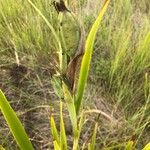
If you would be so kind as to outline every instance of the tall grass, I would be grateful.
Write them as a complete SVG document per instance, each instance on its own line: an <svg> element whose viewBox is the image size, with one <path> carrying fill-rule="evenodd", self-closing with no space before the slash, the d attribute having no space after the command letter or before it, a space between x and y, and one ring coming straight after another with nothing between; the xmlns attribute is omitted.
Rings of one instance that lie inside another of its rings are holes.
<svg viewBox="0 0 150 150"><path fill-rule="evenodd" d="M32 63L38 61L35 59L39 58L41 62L46 61L48 60L47 55L48 54L56 54L58 48L56 40L53 40L53 36L51 36L51 31L45 22L37 13L27 1L18 0L17 2L13 0L8 0L4 1L0 1L0 26L1 30L0 31L1 49L3 53L8 55L8 53L10 57L14 58L14 51L18 52L19 58L22 62L23 61L27 59L25 57L22 61L23 56L27 56L29 59L31 55L32 57ZM57 28L55 25L56 24L57 16L56 18L54 14L52 18L52 15L55 11L51 5L51 1L44 1L44 4L39 1L35 1L35 2L37 6L40 10L52 24L53 26ZM38 56L41 55L41 57Z"/></svg>
<svg viewBox="0 0 150 150"><path fill-rule="evenodd" d="M91 59L94 45L94 43L97 31L98 31L98 28L100 24L104 14L108 6L109 2L109 0L108 1L106 0L96 20L92 26L87 38L85 45L85 52L82 60L80 73L79 75L79 79L76 99L75 98L76 110L77 114L78 114L82 100L83 94L85 87L85 86L87 82L88 74L90 66Z"/></svg>
<svg viewBox="0 0 150 150"><path fill-rule="evenodd" d="M143 12L136 8L130 0L124 1L119 0L118 3L114 3L111 9L111 6L108 13L109 14L106 18L106 23L104 20L101 30L97 39L97 46L96 55L98 52L101 57L97 58L98 62L96 68L98 77L101 81L106 95L110 95L113 100L115 107L116 111L121 108L124 112L126 118L130 123L134 129L135 133L141 138L145 129L146 125L150 122L148 115L149 113L147 103L149 103L149 85L150 81L149 76L150 57L149 53L150 45L150 38L149 33L150 29L149 11L147 15L143 9ZM144 2L140 2L140 5L144 6L146 1L142 1ZM108 46L103 47L105 43ZM148 89L145 91L145 85ZM145 97L145 92L147 93L146 95Z"/></svg>
<svg viewBox="0 0 150 150"><path fill-rule="evenodd" d="M113 103L116 112L121 109L125 118L124 117L126 123L123 128L127 129L127 131L132 128L132 134L136 135L136 141L134 145L138 149L142 149L144 144L149 142L148 136L143 135L148 131L150 119L149 105L150 95L150 79L149 75L150 69L150 25L150 12L148 8L149 6L149 0L138 0L134 2L130 0L111 0L109 8L99 29L93 53L94 53L91 70L93 71L92 76L95 78L97 87L102 88L105 96L111 97L107 102ZM16 62L15 53L17 53L21 62L25 62L25 65L38 66L42 63L48 64L53 63L55 58L55 63L62 68L63 60L60 52L59 58L57 52L61 50L61 47L66 50L75 49L77 33L69 30L67 34L64 33L65 41L63 41L63 36L59 39L57 39L58 33L60 36L59 29L58 16L55 10L51 4L52 1L46 0L41 1L37 0L32 1L39 10L42 15L37 12L28 1L20 0L0 0L0 61L1 65L7 65ZM84 12L84 6L86 6L86 2L82 1L82 4L80 10L84 17L84 21L88 23L87 30L89 30L89 26L95 18L93 16L97 16L89 13L86 17L82 12ZM64 29L72 28L70 29L77 30L73 19L64 14ZM76 117L72 103L72 96L68 95L65 98L71 100L71 104L67 107L70 109L70 115ZM60 142L60 136L55 136L54 145L55 149L59 149ZM72 119L73 127L75 131L78 122ZM114 141L112 141L112 147L116 144L120 144L118 138ZM129 137L129 133L126 133L127 136L122 138L122 141L126 142ZM80 100L76 103L77 113L80 107ZM55 128L53 128L53 136L58 134ZM62 98L63 93L66 89L65 87L64 91L60 90L60 98ZM108 135L106 142L106 147L110 140ZM92 140L88 147L93 148L92 143L94 143ZM51 119L51 126L54 126L54 121ZM56 60L62 62L62 64L56 63ZM127 147L131 148L130 142ZM40 17L43 15L47 19ZM45 23L46 19L50 23ZM77 100L81 96L77 95ZM62 45L58 44L61 40ZM79 94L80 89L78 86L78 92ZM83 92L80 99L82 100ZM59 82L57 86L61 86ZM99 95L99 92L94 94ZM94 140L95 134L94 133L93 138ZM73 8L75 6L69 6ZM120 143L124 146L125 144ZM61 128L63 131L63 126Z"/></svg>
<svg viewBox="0 0 150 150"><path fill-rule="evenodd" d="M9 127L17 143L20 148L20 149L25 150L27 149L32 150L34 149L24 129L20 121L13 110L9 104L2 91L0 89L0 109L2 113L5 118L5 120L6 120Z"/></svg>

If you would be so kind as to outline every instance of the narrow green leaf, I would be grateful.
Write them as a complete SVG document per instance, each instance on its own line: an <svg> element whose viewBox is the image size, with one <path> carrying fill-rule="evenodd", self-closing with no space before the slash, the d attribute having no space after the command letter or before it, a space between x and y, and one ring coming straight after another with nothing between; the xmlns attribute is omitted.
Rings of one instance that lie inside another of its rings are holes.
<svg viewBox="0 0 150 150"><path fill-rule="evenodd" d="M149 143L141 150L150 150L150 143Z"/></svg>
<svg viewBox="0 0 150 150"><path fill-rule="evenodd" d="M76 137L77 135L76 136L77 132L77 119L75 107L73 98L72 98L71 94L68 89L68 88L64 82L63 81L63 85L61 86L63 86L64 98L66 102L69 113L69 114L71 121L73 129L73 131Z"/></svg>
<svg viewBox="0 0 150 150"><path fill-rule="evenodd" d="M88 35L85 45L85 52L82 60L80 72L78 84L76 98L75 102L76 108L76 110L77 114L78 114L80 107L84 91L87 80L89 70L91 59L92 54L93 50L94 41L100 24L104 14L105 13L108 6L110 0L106 0L96 20L92 26L92 27Z"/></svg>
<svg viewBox="0 0 150 150"><path fill-rule="evenodd" d="M119 149L123 149L124 147L124 143L119 144L114 146L104 148L103 150L110 150Z"/></svg>
<svg viewBox="0 0 150 150"><path fill-rule="evenodd" d="M5 150L1 145L0 146L0 150Z"/></svg>
<svg viewBox="0 0 150 150"><path fill-rule="evenodd" d="M84 150L85 148L86 143L83 143L82 148L81 150Z"/></svg>
<svg viewBox="0 0 150 150"><path fill-rule="evenodd" d="M133 141L129 141L126 146L125 149L126 150L132 150L133 148L133 143L134 145Z"/></svg>
<svg viewBox="0 0 150 150"><path fill-rule="evenodd" d="M61 149L66 150L67 150L67 142L65 128L63 116L62 111L62 103L60 100L60 145Z"/></svg>
<svg viewBox="0 0 150 150"><path fill-rule="evenodd" d="M91 150L91 145L92 144L88 143L88 150Z"/></svg>
<svg viewBox="0 0 150 150"><path fill-rule="evenodd" d="M58 141L55 141L53 142L54 146L54 150L61 150L61 149L58 143L56 142Z"/></svg>
<svg viewBox="0 0 150 150"><path fill-rule="evenodd" d="M78 136L74 137L73 146L72 150L79 150L79 140L78 142L79 138L77 137Z"/></svg>
<svg viewBox="0 0 150 150"><path fill-rule="evenodd" d="M73 98L72 98L71 94L68 89L68 88L64 82L63 83L63 88L64 96L67 106L71 122L73 130L74 136L73 146L73 150L77 150L78 148L79 133L77 125L77 119L75 107Z"/></svg>
<svg viewBox="0 0 150 150"><path fill-rule="evenodd" d="M10 129L10 130L14 137L17 143L21 150L32 150L34 149L25 131L25 130L16 114L12 108L11 107L4 95L2 91L0 89L0 109Z"/></svg>
<svg viewBox="0 0 150 150"><path fill-rule="evenodd" d="M61 43L60 39L55 30L51 24L48 20L42 13L35 5L31 0L28 0L28 1L35 10L41 17L45 22L50 29L58 45L59 51L59 55L60 67L60 71L64 70L63 69L63 58L62 54L63 52Z"/></svg>
<svg viewBox="0 0 150 150"><path fill-rule="evenodd" d="M60 99L63 97L63 93L61 83L61 79L59 77L55 76L53 76L51 80L52 85L55 93Z"/></svg>
<svg viewBox="0 0 150 150"><path fill-rule="evenodd" d="M83 111L80 116L79 125L78 123L78 128L79 134L80 134L82 127L84 123L84 117L83 113L84 115Z"/></svg>
<svg viewBox="0 0 150 150"><path fill-rule="evenodd" d="M53 138L53 140L57 142L59 145L60 141L59 138L60 140L59 136L55 123L54 118L51 116L50 120L51 130Z"/></svg>
<svg viewBox="0 0 150 150"><path fill-rule="evenodd" d="M52 33L54 36L55 40L59 43L60 41L58 35L57 35L55 30L51 24L48 20L42 13L35 5L31 0L28 0L28 1L35 10L42 18L50 29Z"/></svg>
<svg viewBox="0 0 150 150"><path fill-rule="evenodd" d="M98 123L96 123L94 129L92 138L91 143L91 150L95 150L96 136L98 127Z"/></svg>
<svg viewBox="0 0 150 150"><path fill-rule="evenodd" d="M82 127L84 122L84 118L83 113L82 111L78 125L78 128L76 132L77 132L76 136L74 136L73 150L80 149L79 144L79 140L81 132Z"/></svg>
<svg viewBox="0 0 150 150"><path fill-rule="evenodd" d="M62 45L63 50L62 61L62 71L61 69L62 72L60 73L65 74L66 73L67 65L67 57L66 53L67 49L67 45L65 39L63 27L61 24L63 21L63 12L60 12L58 16L59 24L59 32L60 38Z"/></svg>

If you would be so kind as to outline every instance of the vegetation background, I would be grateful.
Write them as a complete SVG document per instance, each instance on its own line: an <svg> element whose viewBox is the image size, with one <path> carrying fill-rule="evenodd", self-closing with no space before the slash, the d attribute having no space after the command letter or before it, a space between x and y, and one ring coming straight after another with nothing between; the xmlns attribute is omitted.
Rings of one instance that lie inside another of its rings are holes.
<svg viewBox="0 0 150 150"><path fill-rule="evenodd" d="M88 141L91 136L91 131L98 118L97 150L106 147L117 145L132 140L136 143L136 149L139 150L150 141L150 50L150 4L149 0L112 0L103 20L96 39L90 72L86 92L84 96L84 108L88 112L87 122L83 129L81 137L81 143ZM51 32L44 21L27 1L21 0L0 0L0 88L4 91L12 106L15 110L24 124L26 130L30 137L35 149L52 149L52 142L49 124L49 116L52 114L59 123L59 100L54 91L51 84L51 78L54 74L58 61L56 42L53 37ZM68 8L74 12L77 16L81 17L87 34L96 17L102 1L83 0L77 1L73 0L68 2ZM77 47L80 36L78 27L68 13L65 13L63 21L64 33L66 44L66 51L71 56ZM34 3L55 28L58 31L58 15L52 4L52 0L33 0ZM0 114L0 144L9 149L18 149L2 116ZM70 123L68 114L64 108L64 115L67 135L72 142ZM95 110L102 112L109 117L97 114Z"/></svg>

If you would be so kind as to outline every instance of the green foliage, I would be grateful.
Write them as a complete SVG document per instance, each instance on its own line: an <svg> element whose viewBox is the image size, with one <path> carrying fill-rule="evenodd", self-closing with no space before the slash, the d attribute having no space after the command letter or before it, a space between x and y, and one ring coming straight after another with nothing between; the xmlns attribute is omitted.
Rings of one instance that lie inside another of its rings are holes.
<svg viewBox="0 0 150 150"><path fill-rule="evenodd" d="M51 116L50 120L51 128L54 144L54 146L55 150L59 147L59 149L63 149L67 150L69 146L67 143L66 133L65 128L63 116L62 110L63 106L62 108L62 103L60 100L60 133L58 133L55 123L54 118ZM70 117L73 117L69 119L74 122L72 122L72 127L74 135L73 138L74 136L73 145L73 150L77 150L78 148L78 144L79 144L78 142L81 130L82 124L83 124L83 120L81 119L83 119L81 116L79 123L79 130L77 127L77 122L73 121L77 119L77 118L73 116L75 115L72 115L72 113L70 113ZM68 111L70 111L70 108L68 108ZM75 109L74 107L74 111L75 113ZM66 88L65 91L67 90ZM69 105L71 104L66 104Z"/></svg>
<svg viewBox="0 0 150 150"><path fill-rule="evenodd" d="M149 143L142 149L145 150L150 150L150 143Z"/></svg>
<svg viewBox="0 0 150 150"><path fill-rule="evenodd" d="M142 143L142 139L147 129L147 124L149 124L150 120L149 116L150 114L148 105L149 101L149 87L150 81L149 76L150 56L149 52L150 47L149 34L150 28L149 23L150 25L149 15L142 11L143 8L139 10L138 8L142 6L144 8L146 1L136 2L136 6L134 6L131 0L123 1L119 0L117 4L115 0L110 4L112 4L107 12L106 17L102 24L101 28L98 34L98 39L97 37L96 42L93 65L95 65L92 69L93 73L96 69L96 73L98 80L95 81L100 83L99 86L102 85L102 89L105 95L109 96L112 101L117 109L122 109L129 126L132 126L133 130L135 130L138 137L139 137L135 147L141 149L142 145L140 148L138 143ZM145 140L143 139L144 143L149 141ZM140 6L138 7L139 2Z"/></svg>
<svg viewBox="0 0 150 150"><path fill-rule="evenodd" d="M92 74L95 81L101 84L104 91L104 96L109 97L110 103L113 103L116 110L121 110L121 115L118 117L124 118L126 123L122 128L129 133L125 133L121 139L117 138L112 139L111 135L106 138L104 134L101 140L105 139L103 144L112 143L108 147L105 145L106 149L132 149L133 144L130 140L126 145L126 139L131 135L130 130L134 131L137 137L134 147L138 149L142 149L143 145L148 142L146 137L142 142L143 136L150 121L149 101L150 103L150 82L149 78L150 58L150 35L149 4L149 0L138 0L134 3L130 0L111 0L110 4L104 19L101 23L100 31L97 31L99 25L95 22L93 25L94 15L85 16L84 12L84 7L87 2L83 0L77 3L82 7L81 10L84 21L88 18L88 26L86 22L87 31L92 23L92 28L89 34L86 42L85 53L82 64L77 90L75 95L70 92L68 88L59 76L53 77L52 81L55 92L60 99L64 98L70 118L71 122L74 140L73 141L73 149L75 150L80 148L85 149L93 149L97 146L96 139L96 124L90 144L83 141L83 145L79 145L79 139L85 119L84 117L84 113L78 113L80 109L87 80L92 53L94 53L93 66L91 67L95 75L95 70L94 66L96 66L96 77ZM56 12L50 4L52 1L48 1L30 0L26 1L20 0L2 0L0 3L0 50L2 65L6 63L14 63L14 50L18 53L21 60L31 59L31 66L37 65L38 67L42 59L45 64L53 63L53 59L57 60L57 53L59 59L56 68L60 68L55 71L60 74L66 70L66 55L62 56L62 53L75 48L77 43L75 40L77 28L71 24L76 24L71 20L72 18L67 14L58 16ZM66 150L69 146L67 140L62 111L62 106L60 103L60 133L57 129L53 116L50 117L51 131L53 138L54 149L57 150L62 149L64 144ZM149 144L147 144L143 150L149 150ZM63 27L59 27L62 20L63 22ZM63 32L67 29L67 33ZM97 88L101 88L99 84ZM38 62L35 65L35 60ZM62 17L67 16L65 19ZM98 33L96 37L96 32Z"/></svg>
<svg viewBox="0 0 150 150"><path fill-rule="evenodd" d="M50 122L51 128L53 140L54 142L54 146L55 150L60 149L68 150L67 149L68 145L67 144L66 134L64 122L62 111L62 103L60 100L60 133L58 133L55 123L54 119L51 115Z"/></svg>
<svg viewBox="0 0 150 150"><path fill-rule="evenodd" d="M24 129L19 119L14 111L9 104L2 91L0 89L0 109L10 129L10 130L14 137L17 143L20 148L20 149L25 150L32 150L34 149Z"/></svg>
<svg viewBox="0 0 150 150"><path fill-rule="evenodd" d="M1 145L0 146L0 150L5 150Z"/></svg>
<svg viewBox="0 0 150 150"><path fill-rule="evenodd" d="M61 99L63 96L63 92L61 84L62 81L61 80L59 77L54 77L56 76L52 77L51 82L56 95Z"/></svg>
<svg viewBox="0 0 150 150"><path fill-rule="evenodd" d="M4 1L0 1L0 25L1 31L0 29L1 50L3 50L11 57L15 49L19 53L19 57L21 55L32 55L32 58L37 57L38 57L39 52L41 55L44 55L51 51L56 46L50 44L52 43L50 42L52 38L49 28L45 23L43 19L37 15L37 12L33 11L33 9L28 1L26 1L18 0L17 2L14 0L8 0ZM52 14L48 12L49 6L44 3L43 4L39 1L34 1L43 14L49 13L46 16L50 22L52 18L51 19ZM54 19L53 17L53 21L54 23Z"/></svg>
<svg viewBox="0 0 150 150"><path fill-rule="evenodd" d="M96 136L98 127L98 123L96 123L95 126L93 133L93 134L90 145L88 146L90 146L89 149L91 150L95 150L96 144Z"/></svg>
<svg viewBox="0 0 150 150"><path fill-rule="evenodd" d="M75 136L77 133L77 118L75 108L74 101L71 95L71 94L68 89L66 85L65 84L64 82L63 85L64 98L66 102L67 106L71 121L73 129Z"/></svg>
<svg viewBox="0 0 150 150"><path fill-rule="evenodd" d="M125 150L133 150L134 149L133 144L134 144L133 141L129 141L125 147ZM149 143L141 150L150 150L150 143Z"/></svg>
<svg viewBox="0 0 150 150"><path fill-rule="evenodd" d="M75 99L76 111L78 115L80 107L81 104L84 91L87 80L90 64L93 50L94 42L96 35L97 32L102 19L105 12L108 6L109 2L109 0L106 0L102 8L102 10L100 10L99 14L96 20L93 24L91 29L88 35L85 45L85 52L82 60L81 67L80 71L78 84L76 97Z"/></svg>
<svg viewBox="0 0 150 150"><path fill-rule="evenodd" d="M125 150L133 150L133 143L134 145L133 141L129 141L125 147Z"/></svg>
<svg viewBox="0 0 150 150"><path fill-rule="evenodd" d="M77 98L75 99L75 103L74 105L74 100L71 93L68 89L68 88L63 81L62 84L62 86L64 95L64 99L65 99L70 118L72 125L74 136L74 141L73 148L74 150L78 149L78 141L81 130L82 124L82 116L79 124L79 128L78 130L77 119L77 115L79 111L83 95L84 89L85 89L85 85L87 81L88 73L91 59L93 48L95 37L98 30L99 25L101 21L109 3L109 0L106 1L105 1L104 5L91 29L86 41L85 48L85 53L82 60L81 69L79 77L79 81L77 93ZM62 139L60 140L65 140L63 143L65 144L63 145L60 144L61 149L63 146L66 150L67 149L66 138L65 132L63 119L62 114L62 110L60 112L61 119L60 124L61 129L60 131ZM92 142L90 145L91 150L94 150L96 137L97 123L96 125L93 133ZM58 89L55 85L57 84L54 84L54 88L56 92L56 93L60 93L59 87ZM52 123L53 130L56 133L56 129L55 128L54 123ZM56 134L55 135L53 131L53 137L54 135L56 140ZM62 109L62 105L61 107L60 105L60 109ZM53 119L52 120L53 122ZM58 145L58 142L57 143Z"/></svg>
<svg viewBox="0 0 150 150"><path fill-rule="evenodd" d="M60 138L55 124L54 118L51 116L50 119L51 132L53 139L54 142L55 140L58 144L59 146L60 144Z"/></svg>
<svg viewBox="0 0 150 150"><path fill-rule="evenodd" d="M67 150L67 143L66 134L64 122L62 110L62 102L60 102L60 148L66 150Z"/></svg>
<svg viewBox="0 0 150 150"><path fill-rule="evenodd" d="M54 143L54 150L61 150L61 149L57 142L56 141L52 142Z"/></svg>
<svg viewBox="0 0 150 150"><path fill-rule="evenodd" d="M42 18L45 22L51 31L54 37L56 42L57 42L57 46L59 51L59 56L60 70L62 72L64 68L63 69L64 66L63 65L64 63L62 62L64 62L62 54L63 52L61 42L59 37L57 33L56 32L56 31L52 25L48 20L38 8L29 0L28 1L36 11Z"/></svg>

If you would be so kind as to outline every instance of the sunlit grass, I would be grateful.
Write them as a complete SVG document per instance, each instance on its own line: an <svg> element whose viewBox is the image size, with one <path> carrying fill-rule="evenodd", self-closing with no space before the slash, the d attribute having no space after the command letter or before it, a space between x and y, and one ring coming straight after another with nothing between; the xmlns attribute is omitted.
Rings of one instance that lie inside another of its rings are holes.
<svg viewBox="0 0 150 150"><path fill-rule="evenodd" d="M90 70L90 77L94 78L95 83L94 88L102 88L104 97L108 97L107 102L113 104L115 109L111 111L113 112L121 111L124 116L123 124L126 123L123 128L128 131L121 140L125 142L121 144L120 139L116 139L107 147L117 147L117 144L125 147L126 140L132 137L130 130L136 135L135 147L138 149L142 149L149 139L144 137L148 127L149 127L150 117L149 107L150 99L150 80L149 76L150 60L150 25L150 12L148 8L149 4L149 0L138 0L134 3L130 0L122 1L124 0L112 0L110 4L96 36L96 41L94 47L92 63ZM45 0L43 1L33 0L34 8L28 1L18 0L1 0L0 5L0 66L8 66L13 63L17 62L15 52L17 52L20 63L24 63L26 65L31 67L31 73L34 69L34 65L39 67L43 63L48 66L54 64L62 69L66 70L65 62L63 68L63 57L61 53L62 50L66 50L70 54L74 53L69 51L76 49L77 43L78 31L74 21L68 14L64 13L63 32L65 34L60 37L58 14L57 13L51 4L52 1ZM87 3L83 1L79 4L72 5L73 3L69 1L68 8L73 8L76 6L80 6L78 15L82 15L83 22L85 22L87 34L98 13L95 11L93 12L97 14L90 14L91 11L85 13L84 9ZM78 124L72 101L74 96L67 94L66 97L65 102L66 104L68 99L72 102L67 104L68 108L75 134ZM53 136L56 140L54 143L54 148L59 149L60 148L59 137L55 127L52 128ZM60 99L63 98L63 92L66 91L66 87L62 90L60 85L61 80L55 90L59 87L58 95ZM88 94L83 96L84 87L81 91L79 85L77 95L82 92L80 99L81 101L87 98ZM98 97L101 97L100 93L92 93L97 90L94 90L89 93ZM87 77L83 76L83 79L79 79L81 84L84 78L90 86L90 81L87 80ZM105 144L110 143L111 137L107 136ZM76 103L77 113L81 105ZM54 120L51 119L51 126L54 126ZM29 86L33 87L33 81L31 81ZM93 104L93 98L91 95L90 100ZM46 81L50 83L50 76ZM90 140L89 149L90 149L92 143ZM93 8L99 9L99 5ZM48 78L43 75L41 78ZM98 125L98 131L101 129ZM26 94L28 95L30 100L30 94Z"/></svg>
<svg viewBox="0 0 150 150"><path fill-rule="evenodd" d="M17 143L20 148L20 149L25 150L27 149L32 150L34 149L25 131L25 130L16 114L13 110L9 104L2 91L0 89L0 110L2 113L10 129L10 130L12 133Z"/></svg>

